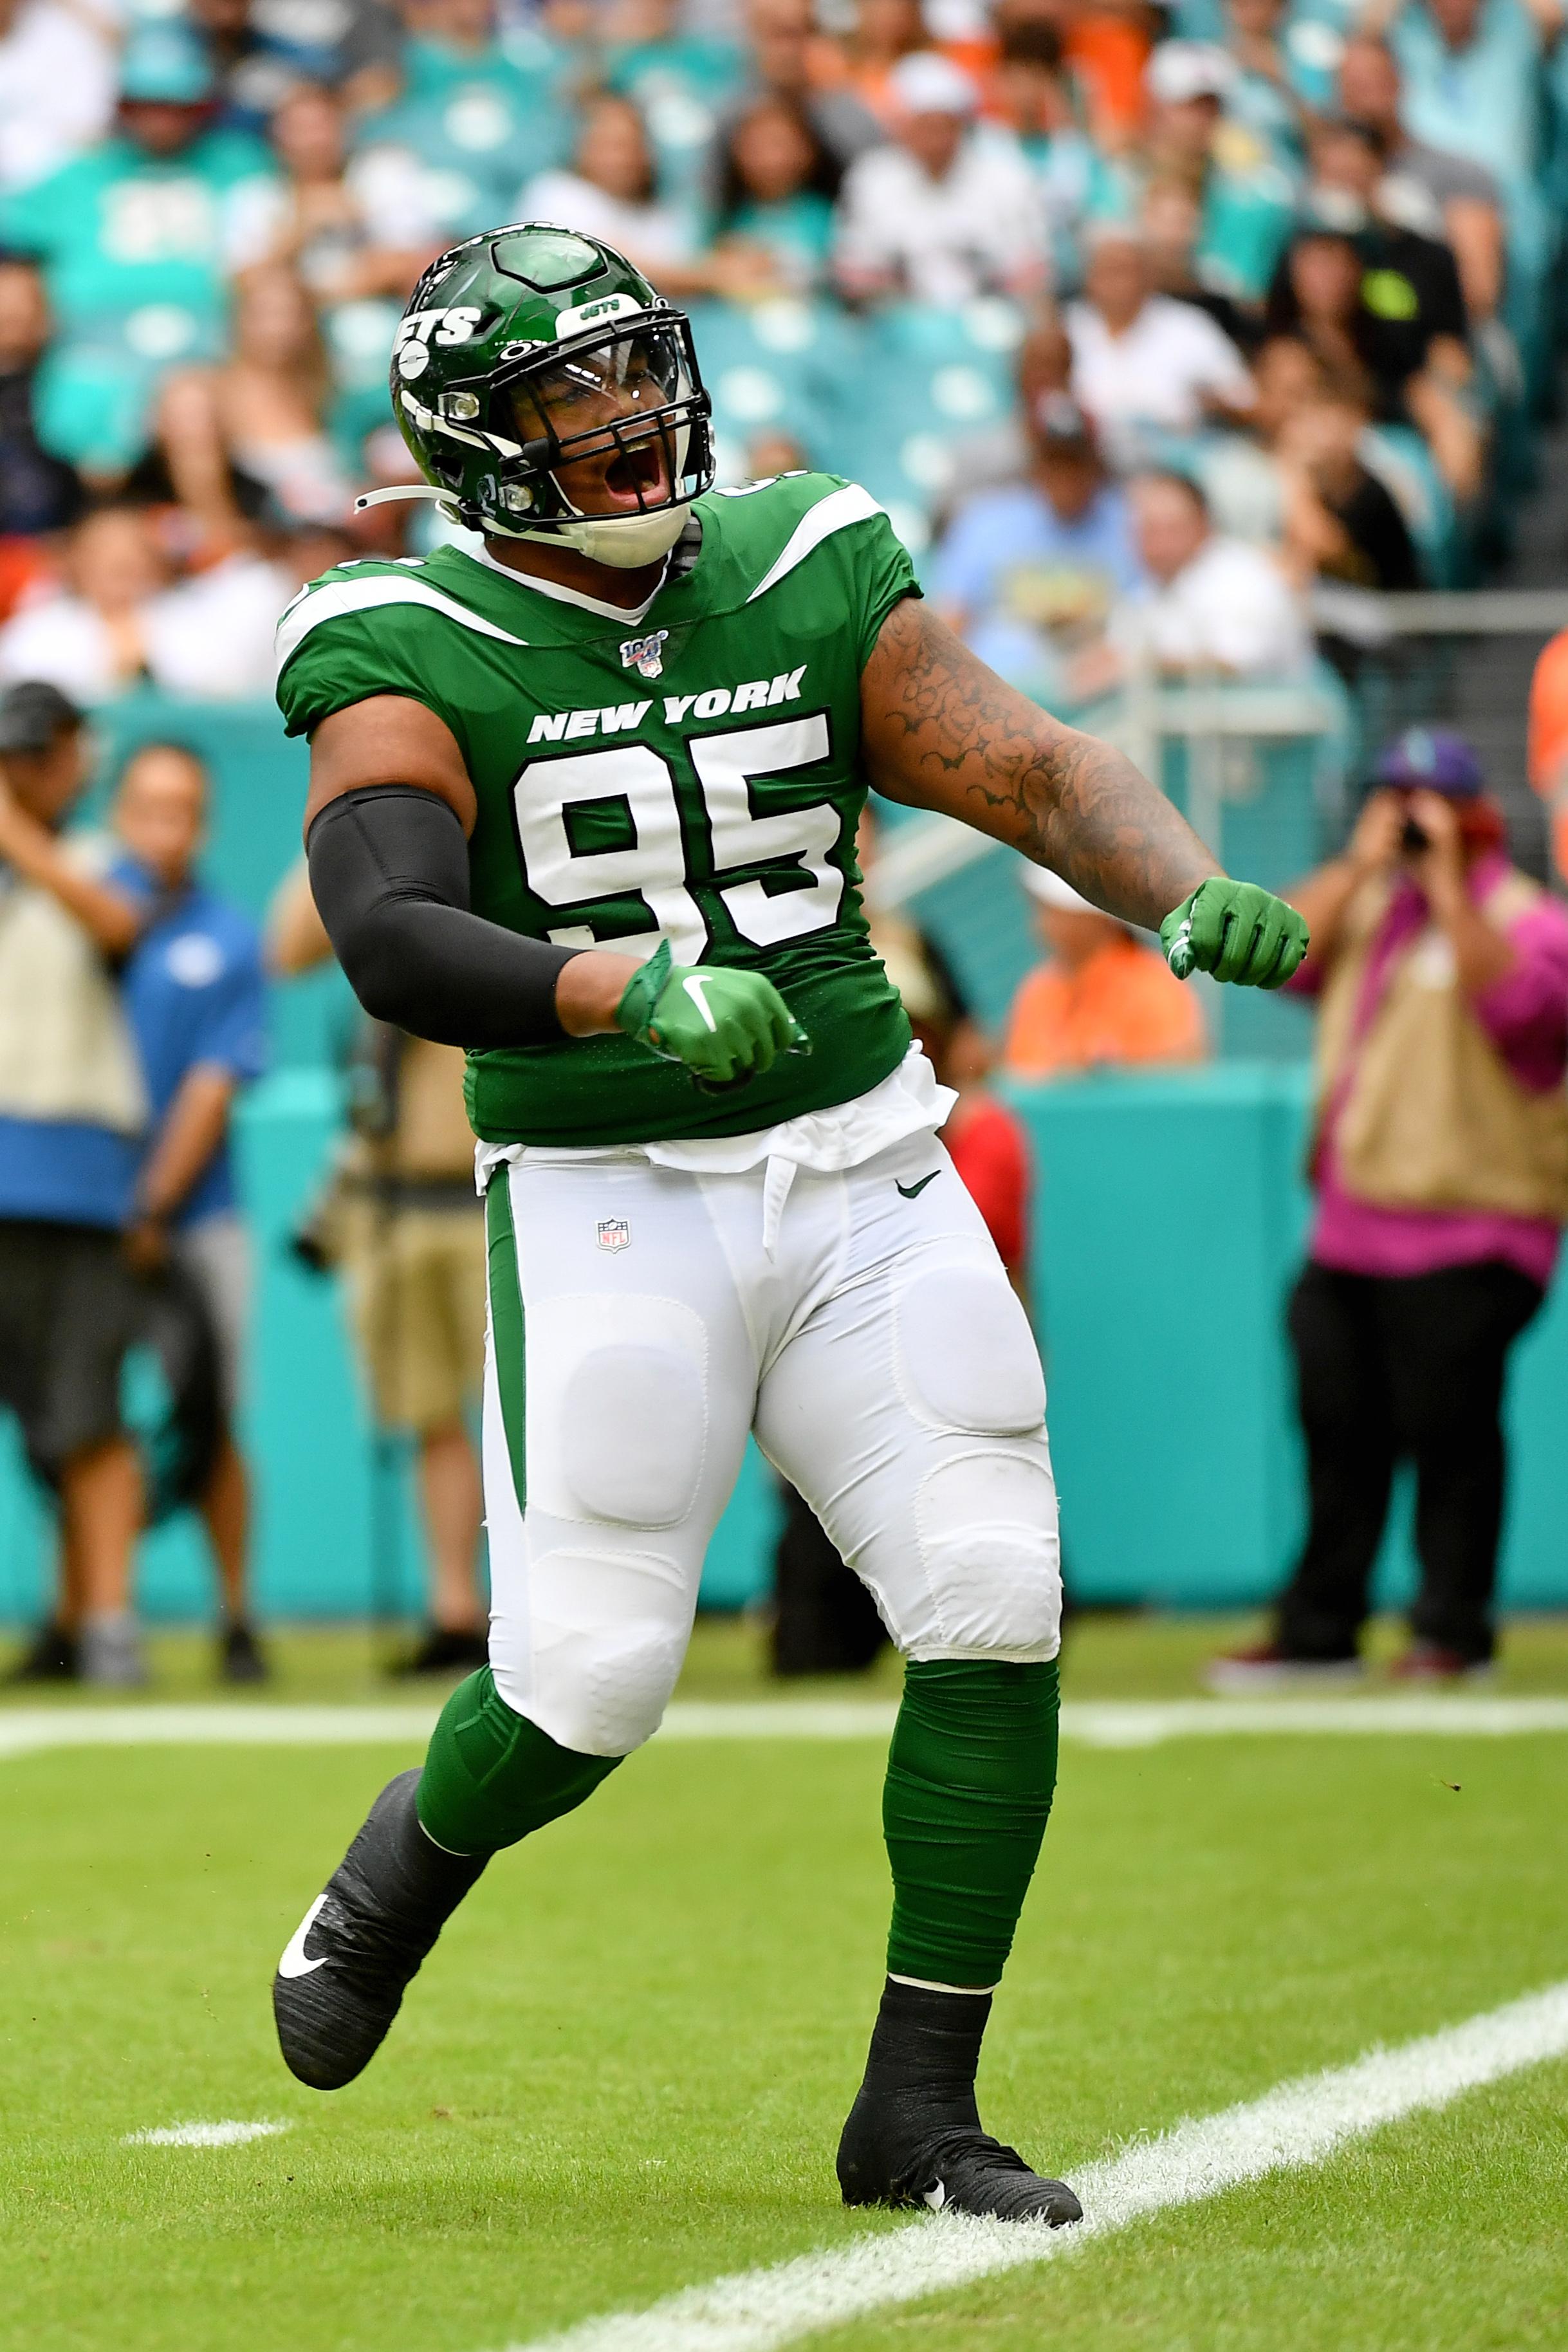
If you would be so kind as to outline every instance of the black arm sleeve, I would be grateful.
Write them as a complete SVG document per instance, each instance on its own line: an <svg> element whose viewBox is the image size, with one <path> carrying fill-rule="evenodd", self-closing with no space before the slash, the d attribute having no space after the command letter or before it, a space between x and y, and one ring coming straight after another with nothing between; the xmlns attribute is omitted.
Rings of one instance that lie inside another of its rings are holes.
<svg viewBox="0 0 1568 2352"><path fill-rule="evenodd" d="M434 793L411 786L385 785L354 790L329 803L310 825L306 845L312 893L335 951L361 1004L373 1017L434 1042L480 1048L538 1044L563 1036L553 997L559 970L578 951L521 937L470 913L467 845L456 813Z"/></svg>

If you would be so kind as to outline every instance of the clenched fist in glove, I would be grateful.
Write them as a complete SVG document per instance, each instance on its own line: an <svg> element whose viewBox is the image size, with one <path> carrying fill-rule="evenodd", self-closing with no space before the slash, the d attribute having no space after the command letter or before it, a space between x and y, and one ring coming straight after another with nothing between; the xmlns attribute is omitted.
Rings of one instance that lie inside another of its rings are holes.
<svg viewBox="0 0 1568 2352"><path fill-rule="evenodd" d="M1195 971L1206 971L1220 982L1273 990L1282 985L1301 965L1311 939L1305 920L1291 906L1256 885L1219 877L1210 877L1164 919L1158 934L1171 971L1183 981Z"/></svg>
<svg viewBox="0 0 1568 2352"><path fill-rule="evenodd" d="M709 965L694 968L674 964L666 940L629 982L616 1008L619 1027L664 1058L681 1062L703 1086L726 1085L767 1072L780 1053L810 1051L809 1039L771 982L758 972Z"/></svg>

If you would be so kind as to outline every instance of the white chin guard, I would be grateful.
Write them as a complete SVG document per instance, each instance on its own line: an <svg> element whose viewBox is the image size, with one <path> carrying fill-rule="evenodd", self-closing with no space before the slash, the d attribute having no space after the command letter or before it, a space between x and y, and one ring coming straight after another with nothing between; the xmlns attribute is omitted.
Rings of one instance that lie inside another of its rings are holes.
<svg viewBox="0 0 1568 2352"><path fill-rule="evenodd" d="M688 500L646 514L579 520L545 529L504 524L497 519L486 515L480 528L487 534L551 545L567 544L593 561L616 569L636 569L657 561L672 548L685 528L692 503ZM362 494L355 499L355 511L394 500L428 499L436 501L453 524L462 522L455 495L439 487L423 484L401 484Z"/></svg>
<svg viewBox="0 0 1568 2352"><path fill-rule="evenodd" d="M689 514L689 501L645 514L590 520L562 524L548 531L519 530L516 536L570 546L591 560L616 569L636 569L656 561L672 548L684 531Z"/></svg>

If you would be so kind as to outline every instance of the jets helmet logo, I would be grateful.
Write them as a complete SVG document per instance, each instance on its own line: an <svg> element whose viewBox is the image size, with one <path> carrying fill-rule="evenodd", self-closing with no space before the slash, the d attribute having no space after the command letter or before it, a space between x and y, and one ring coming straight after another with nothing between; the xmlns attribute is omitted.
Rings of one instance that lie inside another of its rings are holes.
<svg viewBox="0 0 1568 2352"><path fill-rule="evenodd" d="M622 1216L598 1220L596 1226L597 1248L611 1253L617 1253L628 1247L632 1238L628 1221Z"/></svg>
<svg viewBox="0 0 1568 2352"><path fill-rule="evenodd" d="M431 363L431 340L444 347L470 341L480 325L484 310L477 305L427 309L406 314L399 324L394 341L395 360L400 376L407 380L422 374Z"/></svg>
<svg viewBox="0 0 1568 2352"><path fill-rule="evenodd" d="M622 642L619 647L622 667L634 667L644 678L657 678L663 673L663 651L669 631L661 629L643 636Z"/></svg>

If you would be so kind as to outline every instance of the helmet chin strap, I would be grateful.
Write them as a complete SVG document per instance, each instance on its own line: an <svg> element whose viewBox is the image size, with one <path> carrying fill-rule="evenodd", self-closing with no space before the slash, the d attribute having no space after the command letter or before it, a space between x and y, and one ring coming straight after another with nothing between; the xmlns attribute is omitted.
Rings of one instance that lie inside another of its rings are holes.
<svg viewBox="0 0 1568 2352"><path fill-rule="evenodd" d="M547 529L509 527L486 515L482 529L496 535L549 545L565 545L610 568L633 570L657 561L674 546L686 526L691 502L687 499L646 514L582 519ZM355 512L394 500L425 499L441 502L453 513L460 503L453 493L428 484L404 484L385 488L356 497Z"/></svg>

